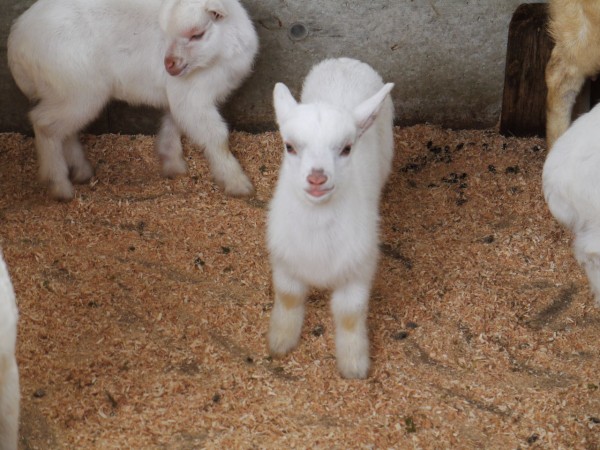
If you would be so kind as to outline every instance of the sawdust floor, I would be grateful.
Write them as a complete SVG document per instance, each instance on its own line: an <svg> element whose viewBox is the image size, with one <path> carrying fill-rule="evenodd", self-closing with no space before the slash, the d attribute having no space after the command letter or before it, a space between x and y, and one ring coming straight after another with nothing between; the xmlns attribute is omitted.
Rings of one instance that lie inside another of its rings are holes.
<svg viewBox="0 0 600 450"><path fill-rule="evenodd" d="M396 155L394 171L383 197L381 231L382 255L369 309L372 367L368 380L341 380L335 366L332 324L326 292L311 293L301 344L291 355L275 361L268 357L265 338L272 301L269 264L264 241L266 207L272 193L282 150L278 134L232 134L232 147L257 187L257 195L249 200L228 198L211 182L202 153L185 144L190 175L170 180L160 178L151 136L85 136L84 143L98 174L91 184L77 187L77 199L64 205L49 200L36 180L33 140L20 135L0 134L0 241L12 275L20 309L18 349L22 388L21 448L26 449L191 448L600 448L600 311L594 307L584 276L570 252L570 236L549 215L541 194L540 177L546 150L542 140L502 138L493 131L451 131L423 125L395 129Z"/></svg>

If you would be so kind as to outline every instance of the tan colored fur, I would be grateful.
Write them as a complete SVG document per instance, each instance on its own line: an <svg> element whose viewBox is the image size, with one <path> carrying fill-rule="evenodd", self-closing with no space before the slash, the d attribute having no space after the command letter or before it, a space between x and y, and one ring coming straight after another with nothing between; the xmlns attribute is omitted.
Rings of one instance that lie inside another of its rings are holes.
<svg viewBox="0 0 600 450"><path fill-rule="evenodd" d="M352 332L356 329L358 322L360 318L358 315L347 315L342 318L341 323L342 327L347 331Z"/></svg>
<svg viewBox="0 0 600 450"><path fill-rule="evenodd" d="M600 72L600 0L550 0L549 4L550 18L549 31L556 43L546 69L546 83L548 88L546 134L548 148L552 147L557 138L564 133L571 123L571 114L577 95L586 79Z"/></svg>
<svg viewBox="0 0 600 450"><path fill-rule="evenodd" d="M303 304L304 300L300 297L294 295L283 293L277 293L279 294L279 298L281 302L286 309L291 309L296 308L301 305Z"/></svg>

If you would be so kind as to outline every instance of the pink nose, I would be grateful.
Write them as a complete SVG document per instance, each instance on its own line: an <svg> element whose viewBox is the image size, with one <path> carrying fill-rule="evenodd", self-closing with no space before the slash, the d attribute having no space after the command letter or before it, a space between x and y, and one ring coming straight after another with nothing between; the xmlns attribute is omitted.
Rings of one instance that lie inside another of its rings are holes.
<svg viewBox="0 0 600 450"><path fill-rule="evenodd" d="M319 186L327 182L328 178L324 173L323 169L315 170L313 169L311 173L308 175L307 180L311 185L314 185Z"/></svg>
<svg viewBox="0 0 600 450"><path fill-rule="evenodd" d="M178 57L170 56L166 56L164 60L164 65L168 73L173 76L177 76L182 72L185 67L182 58Z"/></svg>

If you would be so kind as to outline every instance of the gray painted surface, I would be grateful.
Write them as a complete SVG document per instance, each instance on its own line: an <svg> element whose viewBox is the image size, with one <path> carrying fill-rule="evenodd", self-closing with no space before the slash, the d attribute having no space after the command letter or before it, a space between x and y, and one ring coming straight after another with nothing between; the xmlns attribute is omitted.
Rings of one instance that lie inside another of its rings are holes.
<svg viewBox="0 0 600 450"><path fill-rule="evenodd" d="M255 22L261 42L261 50L253 74L223 108L224 114L234 129L259 130L274 127L271 100L272 87L276 81L284 81L295 93L299 92L302 80L312 65L325 57L348 56L363 60L378 70L385 80L397 83L393 93L398 123L405 124L428 122L456 128L493 127L498 121L501 104L508 26L513 12L519 4L532 1L512 0L373 0L368 1L328 0L242 0ZM0 131L30 131L26 116L29 105L13 82L6 64L6 40L12 21L31 4L32 0L0 0L0 59ZM94 132L153 133L156 129L158 112L134 109L119 104L110 106L92 128Z"/></svg>

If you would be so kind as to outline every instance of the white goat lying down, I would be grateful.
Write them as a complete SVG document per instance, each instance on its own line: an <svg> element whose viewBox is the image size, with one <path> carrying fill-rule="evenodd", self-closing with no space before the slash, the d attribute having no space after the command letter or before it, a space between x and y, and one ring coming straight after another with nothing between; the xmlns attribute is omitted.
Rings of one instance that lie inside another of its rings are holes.
<svg viewBox="0 0 600 450"><path fill-rule="evenodd" d="M333 289L331 305L335 322L337 363L342 376L349 378L363 378L367 376L370 363L367 330L367 312L371 286L378 260L378 231L380 194L390 171L393 154L393 104L388 94L393 87L391 83L384 85L380 76L369 65L346 58L326 60L315 66L305 80L301 105L296 102L285 85L278 83L274 91L274 103L277 120L285 147L285 153L268 218L268 246L271 258L275 296L268 337L271 354L284 355L298 344L303 321L305 297L310 286Z"/></svg>
<svg viewBox="0 0 600 450"><path fill-rule="evenodd" d="M573 107L577 96L587 78L594 76L600 72L600 2L596 0L549 0L550 19L549 30L556 43L546 69L546 81L548 89L546 134L548 149L552 148L557 138L566 131L570 124Z"/></svg>
<svg viewBox="0 0 600 450"><path fill-rule="evenodd" d="M17 364L15 354L18 315L14 292L5 262L0 251L0 450L16 450L18 437L19 401L19 381Z"/></svg>
<svg viewBox="0 0 600 450"><path fill-rule="evenodd" d="M577 260L585 270L593 292L597 306L600 306L600 104L575 121L571 127L557 140L544 165L543 174L543 189L546 201L551 212L560 223L572 231L574 235L573 250Z"/></svg>
<svg viewBox="0 0 600 450"><path fill-rule="evenodd" d="M231 196L252 194L253 186L228 148L228 129L216 107L249 74L258 46L257 34L246 12L237 0L40 0L14 22L8 40L8 63L17 85L36 104L30 113L35 134L41 179L49 184L51 195L58 200L72 200L74 192L70 179L78 184L88 181L94 172L78 141L78 132L97 117L111 98L135 104L143 104L166 110L157 141L157 151L162 161L162 171L165 176L175 176L186 172L180 138L182 133L204 148L214 178Z"/></svg>

